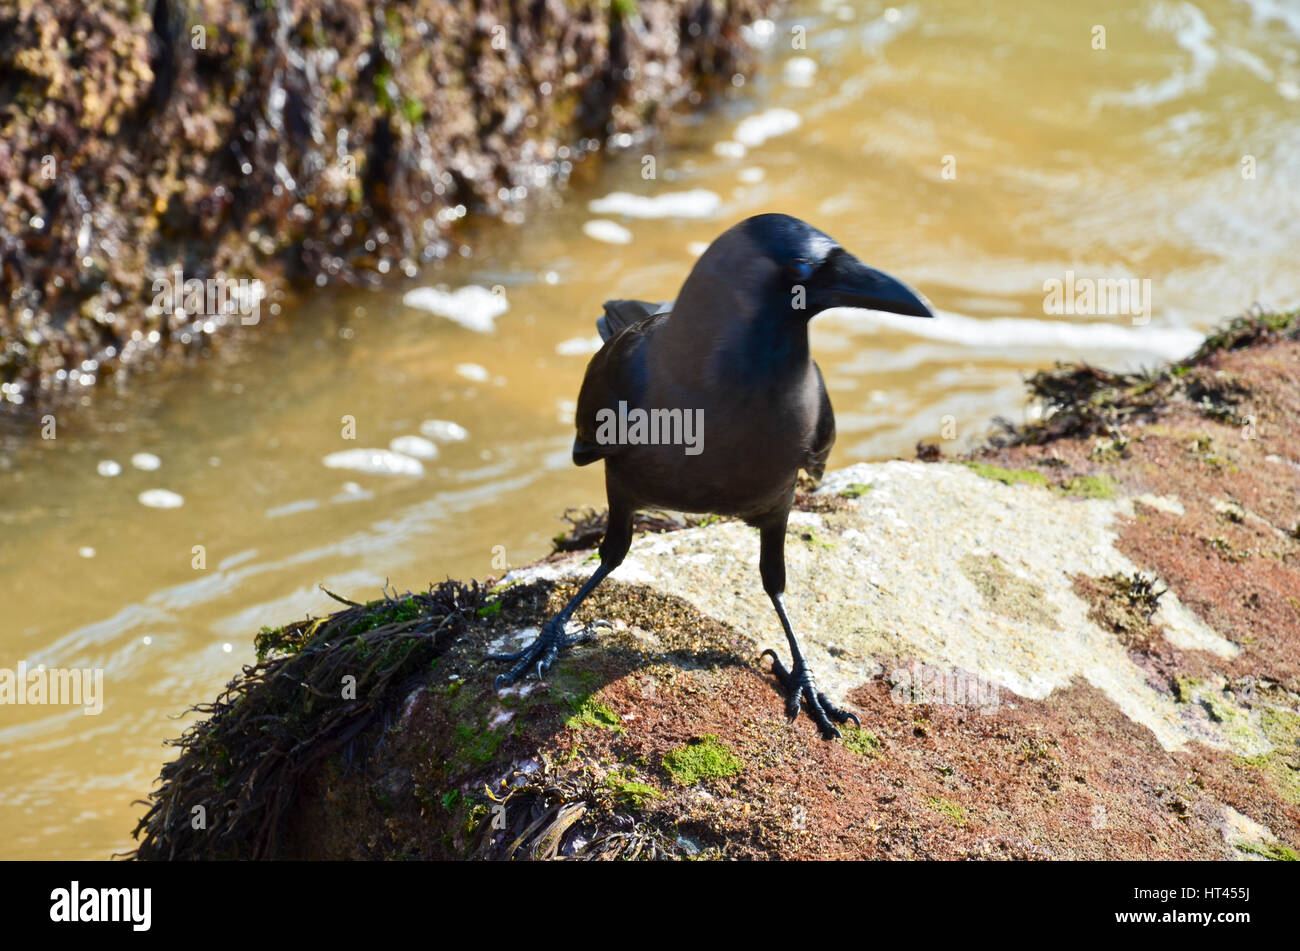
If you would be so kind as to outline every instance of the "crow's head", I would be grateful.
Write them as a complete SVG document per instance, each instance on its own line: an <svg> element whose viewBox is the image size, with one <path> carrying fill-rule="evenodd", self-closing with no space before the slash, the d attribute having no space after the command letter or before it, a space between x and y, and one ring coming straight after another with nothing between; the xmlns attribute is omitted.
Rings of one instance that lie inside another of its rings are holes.
<svg viewBox="0 0 1300 951"><path fill-rule="evenodd" d="M697 269L714 281L725 280L733 285L734 295L766 312L789 310L806 319L832 307L857 307L928 319L934 316L925 298L902 282L861 262L829 236L798 218L782 214L762 214L742 221L715 240L698 262Z"/></svg>

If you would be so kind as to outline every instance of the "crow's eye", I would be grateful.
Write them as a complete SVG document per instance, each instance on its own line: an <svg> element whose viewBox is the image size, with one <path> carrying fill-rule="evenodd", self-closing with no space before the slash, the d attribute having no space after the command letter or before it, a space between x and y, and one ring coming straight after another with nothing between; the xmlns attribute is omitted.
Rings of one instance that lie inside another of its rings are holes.
<svg viewBox="0 0 1300 951"><path fill-rule="evenodd" d="M803 281L811 277L815 269L815 265L809 259L797 259L790 264L790 270L797 280Z"/></svg>

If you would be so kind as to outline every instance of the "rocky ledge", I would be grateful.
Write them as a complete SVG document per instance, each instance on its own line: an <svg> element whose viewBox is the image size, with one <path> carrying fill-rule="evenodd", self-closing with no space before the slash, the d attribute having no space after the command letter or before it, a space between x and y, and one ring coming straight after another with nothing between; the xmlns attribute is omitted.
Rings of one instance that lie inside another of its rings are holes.
<svg viewBox="0 0 1300 951"><path fill-rule="evenodd" d="M760 650L785 645L757 578L757 533L737 521L650 518L624 564L580 612L614 627L568 653L541 682L531 679L498 695L483 655L527 640L589 573L600 516L581 522L551 557L486 586L448 582L424 594L388 597L258 635L261 656L185 736L140 826L139 858L763 857L784 858L1296 858L1300 826L1300 314L1238 318L1186 360L1140 376L1061 366L1029 381L1043 413L1029 427L1004 426L985 451L946 460L936 446L919 446L918 460L852 465L800 496L787 541L790 610L825 689L860 714L862 726L827 744L804 717L790 725Z"/></svg>
<svg viewBox="0 0 1300 951"><path fill-rule="evenodd" d="M367 0L99 0L15 0L0 11L0 420L159 356L199 352L220 333L277 316L284 287L380 281L467 248L456 232L466 214L520 214L527 195L566 179L585 155L630 146L675 108L697 104L754 64L741 27L779 6L776 0L505 0L374 2Z"/></svg>

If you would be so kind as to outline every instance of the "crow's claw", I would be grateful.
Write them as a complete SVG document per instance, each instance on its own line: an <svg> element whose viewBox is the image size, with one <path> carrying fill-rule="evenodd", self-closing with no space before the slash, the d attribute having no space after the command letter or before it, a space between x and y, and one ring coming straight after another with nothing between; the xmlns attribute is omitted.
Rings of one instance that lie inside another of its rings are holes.
<svg viewBox="0 0 1300 951"><path fill-rule="evenodd" d="M801 663L796 663L792 671L786 668L774 651L767 649L759 657L771 656L773 663L772 671L786 695L786 711L788 719L792 722L797 718L801 709L805 709L809 717L817 726L823 739L830 740L842 736L835 724L843 724L851 720L860 728L860 721L857 715L835 705L824 693L817 690L811 671Z"/></svg>
<svg viewBox="0 0 1300 951"><path fill-rule="evenodd" d="M594 637L594 628L613 628L609 621L593 621L574 634L569 634L565 632L566 622L558 616L551 620L534 640L520 651L506 654L491 654L487 656L488 660L512 663L511 669L495 678L494 689L498 690L514 684L528 673L530 669L535 671L540 681L557 658L561 650Z"/></svg>

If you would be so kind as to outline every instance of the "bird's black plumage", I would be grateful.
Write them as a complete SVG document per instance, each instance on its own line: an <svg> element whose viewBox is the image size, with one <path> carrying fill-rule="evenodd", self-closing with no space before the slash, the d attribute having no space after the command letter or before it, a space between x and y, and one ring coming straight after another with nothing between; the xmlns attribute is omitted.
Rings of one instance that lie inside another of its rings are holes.
<svg viewBox="0 0 1300 951"><path fill-rule="evenodd" d="M784 534L800 468L820 479L835 438L834 414L819 369L809 353L807 322L830 306L857 306L921 317L933 316L923 298L902 283L861 263L825 234L795 217L769 213L744 220L716 239L698 260L673 304L610 300L597 324L604 343L589 363L578 399L573 457L578 466L604 460L609 511L608 527L600 547L601 564L592 577L528 648L504 658L515 664L497 683L511 683L535 667L540 676L572 637L564 629L575 607L623 560L630 545L634 512L646 506L735 516L760 529L760 575L788 638L794 661L788 671L772 651L774 669L787 695L787 713L794 719L803 705L826 738L839 735L834 724L853 718L817 690L784 609ZM673 411L701 424L694 453L677 441L636 439L633 428L612 430L611 417L639 413L667 420Z"/></svg>

